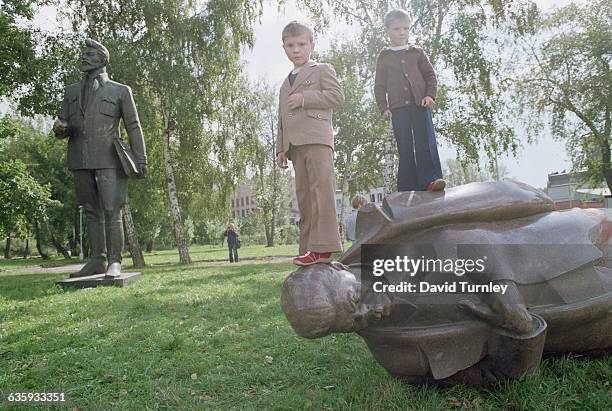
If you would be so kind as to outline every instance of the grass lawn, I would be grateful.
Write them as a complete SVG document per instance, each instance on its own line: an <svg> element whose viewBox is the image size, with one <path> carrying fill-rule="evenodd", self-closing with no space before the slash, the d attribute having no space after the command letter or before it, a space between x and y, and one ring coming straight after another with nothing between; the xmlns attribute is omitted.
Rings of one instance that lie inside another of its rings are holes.
<svg viewBox="0 0 612 411"><path fill-rule="evenodd" d="M34 257L25 259L20 256L13 256L13 258L9 259L0 258L0 271L11 270L29 266L36 266L51 267L61 265L79 263L79 257L74 257L69 260L65 259L60 256L54 256L49 259L45 260L39 257Z"/></svg>
<svg viewBox="0 0 612 411"><path fill-rule="evenodd" d="M0 390L66 391L68 400L67 409L99 410L116 409L326 409L402 409L428 410L451 409L555 410L576 409L600 410L612 408L612 355L595 358L569 356L546 359L536 375L506 384L490 391L481 391L460 386L448 389L432 387L411 387L391 378L375 361L358 335L337 335L318 340L303 340L294 334L281 311L279 299L282 282L293 267L290 263L257 261L257 264L199 263L186 267L173 264L154 266L143 270L142 280L128 288L103 288L64 292L53 284L66 274L48 273L0 272ZM283 247L271 249L244 247L243 256L293 255L296 249ZM203 248L192 252L194 260L225 258L226 249ZM147 256L147 262L159 264L177 260L175 252L161 252Z"/></svg>
<svg viewBox="0 0 612 411"><path fill-rule="evenodd" d="M262 259L270 257L278 257L280 256L289 257L297 255L298 249L297 243L290 245L281 245L273 247L266 247L263 245L255 245L243 246L238 251L239 259ZM191 246L189 250L192 261L228 261L229 258L227 245L221 246ZM179 262L179 257L175 248L171 250L156 251L149 253L145 253L145 259L147 264L173 264ZM130 263L129 255L126 255L126 261Z"/></svg>

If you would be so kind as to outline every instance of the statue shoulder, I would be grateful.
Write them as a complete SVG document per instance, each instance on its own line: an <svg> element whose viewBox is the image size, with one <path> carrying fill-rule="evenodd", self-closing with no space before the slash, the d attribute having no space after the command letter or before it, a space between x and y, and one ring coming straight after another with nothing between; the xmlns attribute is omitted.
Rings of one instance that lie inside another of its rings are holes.
<svg viewBox="0 0 612 411"><path fill-rule="evenodd" d="M129 96L132 92L130 87L126 85L112 80L108 80L105 86L112 94L122 98Z"/></svg>
<svg viewBox="0 0 612 411"><path fill-rule="evenodd" d="M111 88L113 90L119 91L123 91L130 88L127 85L108 79L105 86L107 86Z"/></svg>
<svg viewBox="0 0 612 411"><path fill-rule="evenodd" d="M125 84L114 82L116 86L120 91L121 89L122 94L126 95L127 94L132 94L132 88L129 86Z"/></svg>
<svg viewBox="0 0 612 411"><path fill-rule="evenodd" d="M65 93L68 94L79 93L81 89L81 83L80 81L67 85L65 88Z"/></svg>

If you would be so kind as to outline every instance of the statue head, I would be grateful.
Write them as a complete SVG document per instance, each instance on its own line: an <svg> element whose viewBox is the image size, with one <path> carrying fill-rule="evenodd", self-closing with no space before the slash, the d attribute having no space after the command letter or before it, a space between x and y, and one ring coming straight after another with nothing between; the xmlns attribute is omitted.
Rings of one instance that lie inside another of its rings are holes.
<svg viewBox="0 0 612 411"><path fill-rule="evenodd" d="M360 284L352 273L339 263L327 264L317 264L299 269L291 274L284 283L281 297L283 311L296 333L305 338L319 338L334 332L348 332L357 331L367 326L370 320L379 320L383 314L383 307L360 304Z"/></svg>
<svg viewBox="0 0 612 411"><path fill-rule="evenodd" d="M86 72L93 71L106 66L109 61L109 53L107 49L100 43L94 40L90 39L85 39L85 46L83 50L81 65L81 71Z"/></svg>

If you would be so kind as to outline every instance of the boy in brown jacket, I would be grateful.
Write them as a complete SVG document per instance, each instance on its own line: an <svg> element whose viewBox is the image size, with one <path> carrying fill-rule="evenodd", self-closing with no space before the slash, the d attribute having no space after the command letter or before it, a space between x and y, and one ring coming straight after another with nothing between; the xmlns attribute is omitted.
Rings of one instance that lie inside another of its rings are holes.
<svg viewBox="0 0 612 411"><path fill-rule="evenodd" d="M279 167L287 168L287 159L292 161L295 173L296 194L301 218L300 225L299 256L293 260L295 264L305 266L317 263L327 263L332 261L332 253L342 251L335 208L335 177L333 161L333 135L332 118L333 110L344 102L344 94L331 65L311 61L310 56L314 48L314 39L312 30L307 26L294 20L284 28L282 34L283 47L288 58L294 65L294 69L283 82L280 90L278 128L276 144L276 160Z"/></svg>
<svg viewBox="0 0 612 411"><path fill-rule="evenodd" d="M391 47L384 48L378 55L374 91L376 101L384 118L391 118L399 153L398 191L426 190L431 191L444 190L445 184L442 175L431 112L437 94L437 81L435 72L427 56L420 47L408 44L408 34L410 27L410 16L406 11L397 9L387 13L385 17L385 32L390 37Z"/></svg>

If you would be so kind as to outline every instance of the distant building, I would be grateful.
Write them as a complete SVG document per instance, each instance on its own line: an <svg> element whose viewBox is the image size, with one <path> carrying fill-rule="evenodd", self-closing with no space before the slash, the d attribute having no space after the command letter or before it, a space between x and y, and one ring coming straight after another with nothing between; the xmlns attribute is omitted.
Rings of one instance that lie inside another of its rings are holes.
<svg viewBox="0 0 612 411"><path fill-rule="evenodd" d="M234 194L230 201L232 218L243 218L254 212L259 212L253 190L250 184L241 183L236 186Z"/></svg>
<svg viewBox="0 0 612 411"><path fill-rule="evenodd" d="M254 191L252 187L252 181L247 181L249 182L237 184L234 194L230 200L230 215L235 219L246 217L252 213L258 213L262 211L258 206ZM289 184L288 198L287 221L290 224L298 224L300 217L297 202L294 179L292 176Z"/></svg>
<svg viewBox="0 0 612 411"><path fill-rule="evenodd" d="M564 171L548 174L547 193L555 203L555 208L559 210L573 208L608 208L612 207L612 203L609 189L604 185L599 188L586 187L581 183L584 173L568 173Z"/></svg>

